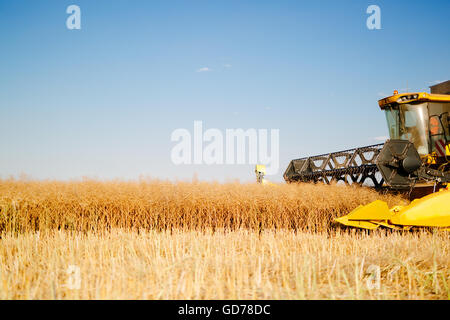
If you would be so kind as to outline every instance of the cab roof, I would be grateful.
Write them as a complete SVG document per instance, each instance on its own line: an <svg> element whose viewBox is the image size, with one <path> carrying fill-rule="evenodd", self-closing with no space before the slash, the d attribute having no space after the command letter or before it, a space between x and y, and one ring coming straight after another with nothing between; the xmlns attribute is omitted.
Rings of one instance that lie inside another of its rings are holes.
<svg viewBox="0 0 450 320"><path fill-rule="evenodd" d="M450 95L438 94L432 94L424 92L410 92L406 93L397 93L393 95L379 100L378 103L381 109L386 109L384 108L390 107L401 104L417 102L450 102Z"/></svg>

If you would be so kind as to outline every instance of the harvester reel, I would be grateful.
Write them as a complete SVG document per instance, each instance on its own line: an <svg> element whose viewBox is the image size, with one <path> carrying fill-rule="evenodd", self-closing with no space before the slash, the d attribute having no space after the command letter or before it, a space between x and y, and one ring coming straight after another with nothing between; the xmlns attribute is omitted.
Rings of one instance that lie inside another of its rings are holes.
<svg viewBox="0 0 450 320"><path fill-rule="evenodd" d="M376 164L383 177L384 180L387 185L394 189L410 189L414 184L418 176L418 169L421 167L422 163L420 156L412 143L406 140L387 140L379 154L377 159Z"/></svg>
<svg viewBox="0 0 450 320"><path fill-rule="evenodd" d="M289 165L284 174L284 179L288 182L321 182L328 184L335 182L342 181L347 184L357 184L361 185L370 180L375 188L380 188L383 184L383 178L378 174L378 169L375 162L383 144L378 144L369 146L352 149L315 156L292 160Z"/></svg>

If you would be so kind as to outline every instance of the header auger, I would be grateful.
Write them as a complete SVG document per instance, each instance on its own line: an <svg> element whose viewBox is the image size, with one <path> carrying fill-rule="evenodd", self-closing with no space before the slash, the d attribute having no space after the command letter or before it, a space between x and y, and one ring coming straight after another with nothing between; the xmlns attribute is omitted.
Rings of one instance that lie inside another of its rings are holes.
<svg viewBox="0 0 450 320"><path fill-rule="evenodd" d="M395 91L393 95L378 101L380 108L385 112L390 138L384 143L337 152L292 160L284 174L285 182L320 182L328 184L341 181L347 184L354 184L370 186L380 189L404 192L409 192L410 199L416 199L409 205L404 207L396 206L390 210L385 202L376 201L364 207L359 207L346 216L336 219L339 223L349 226L371 229L381 226L397 229L408 229L414 227L433 227L450 229L450 191L444 190L450 182L450 80L431 87L431 93L422 92L402 93Z"/></svg>

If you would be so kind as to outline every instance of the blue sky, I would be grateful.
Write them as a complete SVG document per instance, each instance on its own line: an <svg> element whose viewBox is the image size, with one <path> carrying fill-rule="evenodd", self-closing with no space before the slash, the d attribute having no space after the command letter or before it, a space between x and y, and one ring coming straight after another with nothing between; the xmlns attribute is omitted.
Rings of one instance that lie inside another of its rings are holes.
<svg viewBox="0 0 450 320"><path fill-rule="evenodd" d="M171 132L179 127L193 131L193 120L202 120L204 128L260 128L280 130L280 170L271 180L281 181L284 170L291 159L304 156L377 143L376 137L388 135L383 114L376 101L394 90L427 91L430 84L450 79L449 1L140 1L72 0L44 1L0 0L0 178L25 174L38 179L70 179L84 177L134 179L143 176L165 179L191 179L195 173L202 180L254 180L253 165L173 165L169 154L175 143L170 140ZM66 7L76 3L81 9L81 30L68 30ZM368 30L366 8L374 3L381 8L381 30Z"/></svg>

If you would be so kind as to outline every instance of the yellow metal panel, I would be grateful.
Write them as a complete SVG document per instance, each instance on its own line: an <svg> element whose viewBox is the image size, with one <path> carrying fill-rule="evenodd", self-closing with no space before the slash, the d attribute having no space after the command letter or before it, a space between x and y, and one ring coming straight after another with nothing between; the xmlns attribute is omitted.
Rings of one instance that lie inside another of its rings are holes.
<svg viewBox="0 0 450 320"><path fill-rule="evenodd" d="M388 206L386 202L379 200L377 200L365 206L360 206L351 212L346 216L348 220L386 220L390 219L393 215L390 211Z"/></svg>
<svg viewBox="0 0 450 320"><path fill-rule="evenodd" d="M401 230L402 228L388 223L388 222L375 221L371 221L371 222L376 224L382 226L397 230Z"/></svg>
<svg viewBox="0 0 450 320"><path fill-rule="evenodd" d="M401 93L390 96L385 98L378 101L380 108L384 108L387 104L396 103L401 104L405 103L418 102L450 102L450 95L436 94L431 94L424 92L415 92L413 93ZM401 97L406 95L415 95L419 96L416 99L412 99L404 101L398 102L396 101Z"/></svg>
<svg viewBox="0 0 450 320"><path fill-rule="evenodd" d="M431 194L420 199L415 200L409 205L404 207L390 219L391 223L396 225L411 226L438 227L450 227L450 190L446 190Z"/></svg>
<svg viewBox="0 0 450 320"><path fill-rule="evenodd" d="M447 188L413 201L408 206L396 206L389 210L387 205L384 201L377 200L365 206L360 206L347 215L334 220L344 225L367 229L375 229L380 225L385 227L408 230L412 227L439 227L445 230L450 230L450 190Z"/></svg>
<svg viewBox="0 0 450 320"><path fill-rule="evenodd" d="M346 215L345 217L336 218L335 221L347 226L356 227L358 228L371 229L369 230L378 228L378 225L370 222L369 221L353 220L348 220Z"/></svg>

